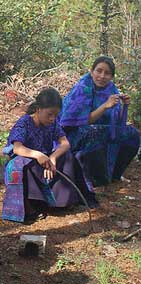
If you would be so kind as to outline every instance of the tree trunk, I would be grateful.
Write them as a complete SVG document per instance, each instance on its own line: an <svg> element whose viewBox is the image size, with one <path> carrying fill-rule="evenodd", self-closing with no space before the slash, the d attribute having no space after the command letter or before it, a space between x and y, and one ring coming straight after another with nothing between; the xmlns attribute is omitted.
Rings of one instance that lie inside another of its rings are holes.
<svg viewBox="0 0 141 284"><path fill-rule="evenodd" d="M102 54L108 55L108 20L109 4L109 0L104 0L104 2L102 6L103 13L102 18L101 26L100 41L100 46Z"/></svg>

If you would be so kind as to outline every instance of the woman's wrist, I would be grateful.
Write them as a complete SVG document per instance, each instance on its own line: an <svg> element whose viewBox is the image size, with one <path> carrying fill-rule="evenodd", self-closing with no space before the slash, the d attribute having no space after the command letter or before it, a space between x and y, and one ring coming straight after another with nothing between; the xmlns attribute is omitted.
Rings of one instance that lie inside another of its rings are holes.
<svg viewBox="0 0 141 284"><path fill-rule="evenodd" d="M104 111L105 111L110 108L108 103L106 101L103 105L103 107Z"/></svg>
<svg viewBox="0 0 141 284"><path fill-rule="evenodd" d="M41 155L45 155L41 152L36 150L31 150L32 159L33 158L38 159Z"/></svg>

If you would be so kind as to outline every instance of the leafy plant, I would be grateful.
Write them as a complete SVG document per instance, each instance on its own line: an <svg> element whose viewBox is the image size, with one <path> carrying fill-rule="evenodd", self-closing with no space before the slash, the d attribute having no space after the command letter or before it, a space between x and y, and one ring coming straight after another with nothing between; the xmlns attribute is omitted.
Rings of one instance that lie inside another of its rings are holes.
<svg viewBox="0 0 141 284"><path fill-rule="evenodd" d="M6 131L4 132L0 132L0 148L2 148L6 143L8 135L8 132ZM7 160L7 157L3 156L0 156L0 165L2 165L3 166Z"/></svg>
<svg viewBox="0 0 141 284"><path fill-rule="evenodd" d="M3 147L7 140L7 138L9 134L7 131L3 131L5 132L0 132L0 147Z"/></svg>
<svg viewBox="0 0 141 284"><path fill-rule="evenodd" d="M112 238L114 241L118 238L120 237L120 233L115 231L113 231L111 232ZM115 241L115 245L116 247L120 246L120 243L116 243Z"/></svg>
<svg viewBox="0 0 141 284"><path fill-rule="evenodd" d="M64 270L68 264L72 262L71 258L63 254L64 255L58 255L58 258L56 266L57 271Z"/></svg>
<svg viewBox="0 0 141 284"><path fill-rule="evenodd" d="M96 246L103 246L101 245L105 244L104 240L100 238L98 238L98 240L97 238L95 242Z"/></svg>
<svg viewBox="0 0 141 284"><path fill-rule="evenodd" d="M111 263L106 261L102 259L101 260L97 262L94 274L94 276L98 279L99 283L100 284L113 284L111 283L118 284L122 284L126 276L126 275L121 272L120 271L118 268Z"/></svg>
<svg viewBox="0 0 141 284"><path fill-rule="evenodd" d="M129 258L133 260L135 262L138 269L141 269L141 253L137 251L135 251L135 253L134 251L132 255L129 255Z"/></svg>
<svg viewBox="0 0 141 284"><path fill-rule="evenodd" d="M58 255L58 259L56 265L57 272L58 271L63 270L67 267L65 266L71 265L69 264L76 266L74 267L80 268L81 264L89 257L83 252L79 254L75 255L74 256L71 252L70 254L68 251L61 255Z"/></svg>

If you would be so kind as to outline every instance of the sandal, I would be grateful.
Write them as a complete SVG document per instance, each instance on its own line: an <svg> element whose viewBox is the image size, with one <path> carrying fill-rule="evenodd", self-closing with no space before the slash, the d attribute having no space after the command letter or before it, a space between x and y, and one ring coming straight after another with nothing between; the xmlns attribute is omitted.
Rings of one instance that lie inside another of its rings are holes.
<svg viewBox="0 0 141 284"><path fill-rule="evenodd" d="M47 215L46 213L42 213L38 214L38 215L36 219L38 221L39 220L46 219Z"/></svg>
<svg viewBox="0 0 141 284"><path fill-rule="evenodd" d="M46 218L47 216L47 214L45 213L32 213L34 214L29 214L25 216L25 218L24 222L27 223L31 222L32 223Z"/></svg>

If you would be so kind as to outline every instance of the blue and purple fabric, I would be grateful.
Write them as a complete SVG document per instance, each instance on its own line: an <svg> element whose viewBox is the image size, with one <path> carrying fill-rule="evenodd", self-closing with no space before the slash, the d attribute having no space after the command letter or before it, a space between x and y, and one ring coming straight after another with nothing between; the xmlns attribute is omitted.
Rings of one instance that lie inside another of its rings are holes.
<svg viewBox="0 0 141 284"><path fill-rule="evenodd" d="M57 122L56 122L49 126L36 126L31 116L27 114L20 118L12 128L8 138L8 142L3 151L5 154L9 155L10 159L5 166L5 180L6 190L3 203L2 218L8 220L22 222L25 220L26 208L26 200L28 200L29 204L40 213L51 206L64 207L78 202L78 196L74 189L71 185L66 183L63 179L56 175L54 179L48 184L44 178L43 174L44 170L37 162L36 160L14 155L13 152L13 145L14 141L19 141L25 146L32 149L37 150L50 155L53 150L54 142L58 141L59 137L66 135ZM57 168L65 173L74 181L74 159L71 153L68 152L61 156L57 161ZM56 200L53 200L54 196Z"/></svg>
<svg viewBox="0 0 141 284"><path fill-rule="evenodd" d="M120 100L114 107L109 109L96 121L90 126L88 122L90 113L95 110L105 102L106 102L109 97L114 94L120 94L114 83L111 81L103 88L96 87L90 73L86 73L74 86L69 93L65 96L60 121L61 125L64 129L71 145L71 149L78 161L83 171L84 177L90 191L96 186L107 184L113 179L120 179L120 178L127 166L136 154L139 146L139 135L137 131L134 127L126 125L127 115L127 105L122 106Z"/></svg>
<svg viewBox="0 0 141 284"><path fill-rule="evenodd" d="M38 150L49 155L52 152L53 146L54 141L58 141L59 138L66 135L62 129L56 121L52 124L48 126L36 126L33 120L32 116L28 115L30 114L26 114L21 117L20 117L11 130L6 147L5 147L3 151L5 154L9 146L10 156L12 156L12 149L11 144L15 141L21 142L23 145L34 150Z"/></svg>
<svg viewBox="0 0 141 284"><path fill-rule="evenodd" d="M23 184L23 167L31 161L31 160L27 158L24 158L20 159L22 158L18 156L9 161L5 168L5 180L6 192L5 197L3 203L2 218L7 220L23 222L24 221L25 211L24 203Z"/></svg>

